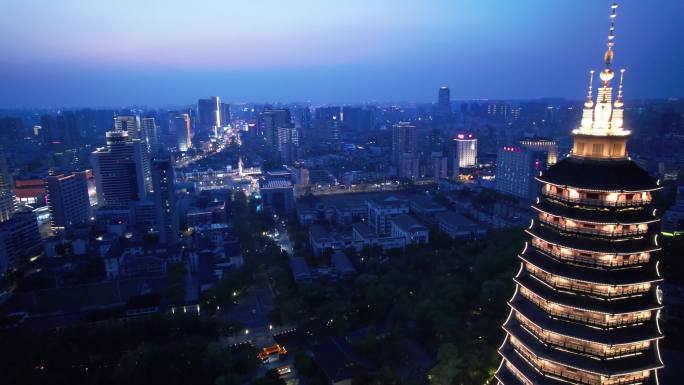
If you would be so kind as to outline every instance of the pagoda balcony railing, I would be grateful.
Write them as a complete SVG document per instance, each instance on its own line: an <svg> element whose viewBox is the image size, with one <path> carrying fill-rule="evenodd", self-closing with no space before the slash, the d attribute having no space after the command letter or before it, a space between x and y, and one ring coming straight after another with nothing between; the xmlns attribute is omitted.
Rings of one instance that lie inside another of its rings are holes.
<svg viewBox="0 0 684 385"><path fill-rule="evenodd" d="M641 371L631 375L623 375L612 378L607 378L591 373L576 369L570 369L564 365L541 360L524 346L519 343L515 340L511 340L512 345L518 353L534 366L535 368L543 373L557 376L569 380L589 385L620 385L641 384L651 376L649 371ZM645 372L649 373L644 375Z"/></svg>
<svg viewBox="0 0 684 385"><path fill-rule="evenodd" d="M544 247L540 245L534 245L540 252L557 258L561 260L575 262L588 265L607 267L619 267L634 266L648 262L649 258L640 258L636 261L627 259L619 259L612 258L609 260L602 260L598 258L589 256L582 256L575 253L563 253L560 249Z"/></svg>
<svg viewBox="0 0 684 385"><path fill-rule="evenodd" d="M632 344L623 348L619 348L601 347L600 344L585 341L581 342L578 340L568 340L556 334L559 337L555 339L549 336L544 334L541 329L536 330L537 327L527 324L529 321L516 317L521 323L524 328L545 344L587 354L598 357L605 358L610 358L639 353L648 349L651 344L643 345L638 345ZM593 344L598 346L590 346Z"/></svg>
<svg viewBox="0 0 684 385"><path fill-rule="evenodd" d="M593 206L620 207L640 206L649 204L653 201L649 199L634 198L629 200L619 201L612 201L600 198L572 197L565 195L554 193L550 191L545 191L542 188L542 195L558 200L569 203L585 204Z"/></svg>
<svg viewBox="0 0 684 385"><path fill-rule="evenodd" d="M527 271L534 276L557 289L566 290L590 295L605 299L606 298L614 298L647 293L651 288L651 284L636 283L631 285L615 286L607 284L585 284L575 280L561 277L551 274L546 273L536 268L527 267Z"/></svg>
<svg viewBox="0 0 684 385"><path fill-rule="evenodd" d="M649 312L634 315L631 317L624 317L608 319L605 315L591 318L591 314L599 315L598 313L587 310L579 310L573 309L564 305L553 304L541 299L535 294L531 295L527 294L523 290L522 295L533 303L550 316L583 324L589 324L608 328L632 325L648 321L651 317Z"/></svg>
<svg viewBox="0 0 684 385"><path fill-rule="evenodd" d="M583 234L596 235L610 237L617 237L634 236L643 235L647 233L649 229L641 229L619 230L604 230L593 228L589 228L578 226L571 226L563 225L559 223L555 223L550 221L543 220L543 223L549 225L549 226L563 231L576 233Z"/></svg>

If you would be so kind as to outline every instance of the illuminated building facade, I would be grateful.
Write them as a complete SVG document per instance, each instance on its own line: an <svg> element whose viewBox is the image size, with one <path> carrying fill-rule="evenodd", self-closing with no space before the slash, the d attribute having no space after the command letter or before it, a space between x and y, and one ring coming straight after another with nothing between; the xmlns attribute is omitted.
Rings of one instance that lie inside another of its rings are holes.
<svg viewBox="0 0 684 385"><path fill-rule="evenodd" d="M519 142L521 146L531 150L545 151L547 154L547 160L546 162L549 167L557 162L558 154L558 142L554 139L538 137L528 138L523 139Z"/></svg>
<svg viewBox="0 0 684 385"><path fill-rule="evenodd" d="M519 147L505 146L498 150L497 156L496 181L496 190L502 193L517 197L529 202L533 202L538 193L539 182L535 178L546 168L547 152Z"/></svg>
<svg viewBox="0 0 684 385"><path fill-rule="evenodd" d="M472 168L477 166L477 138L471 133L461 133L456 135L456 136L453 140L455 147L456 162L459 168Z"/></svg>
<svg viewBox="0 0 684 385"><path fill-rule="evenodd" d="M663 336L657 323L662 303L658 285L661 280L658 270L657 218L652 204L653 194L659 189L658 182L628 158L626 147L630 132L623 128L622 75L615 100L611 88L615 11L618 4L613 4L609 40L597 100L593 100L591 81L580 127L573 131L574 145L570 156L560 161L537 178L541 185L541 195L533 206L535 217L526 232L529 238L520 256L522 266L515 277L516 291L509 303L511 311L503 326L507 334L499 352L503 358L495 376L500 384L578 384L601 385L624 384L658 384L657 373L662 366L658 343Z"/></svg>

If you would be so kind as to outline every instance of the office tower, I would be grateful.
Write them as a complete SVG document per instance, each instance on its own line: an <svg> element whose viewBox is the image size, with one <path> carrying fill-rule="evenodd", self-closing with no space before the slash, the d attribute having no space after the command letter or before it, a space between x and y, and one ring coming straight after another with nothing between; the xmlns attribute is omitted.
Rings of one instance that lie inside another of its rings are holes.
<svg viewBox="0 0 684 385"><path fill-rule="evenodd" d="M108 131L106 135L106 146L98 149L92 153L91 162L96 183L96 187L99 206L107 206L111 205L128 206L130 202L143 199L151 188L151 181L146 180L144 168L145 151L140 140L130 138L127 131Z"/></svg>
<svg viewBox="0 0 684 385"><path fill-rule="evenodd" d="M404 157L404 154L409 154L417 157L417 132L415 126L407 122L401 122L392 126L392 161L395 166L399 167L401 162Z"/></svg>
<svg viewBox="0 0 684 385"><path fill-rule="evenodd" d="M533 201L539 193L539 183L535 178L539 175L541 171L546 169L546 163L548 155L545 151L537 150L532 150L521 147L504 146L498 150L496 168L496 190L502 193L514 196L522 199L526 201Z"/></svg>
<svg viewBox="0 0 684 385"><path fill-rule="evenodd" d="M227 126L231 124L231 109L230 104L226 103L220 103L220 111L219 115L220 119L220 126L223 127Z"/></svg>
<svg viewBox="0 0 684 385"><path fill-rule="evenodd" d="M150 155L157 155L161 150L159 139L159 128L154 117L146 117L141 120L142 125L142 129L145 134L147 150Z"/></svg>
<svg viewBox="0 0 684 385"><path fill-rule="evenodd" d="M89 201L87 181L87 177L85 172L75 172L70 174L55 175L51 175L46 178L46 188L48 200L48 205L51 216L51 227L54 229L67 229L72 226L77 224L86 223L89 217Z"/></svg>
<svg viewBox="0 0 684 385"><path fill-rule="evenodd" d="M175 184L173 162L167 158L155 159L152 163L152 174L156 226L158 233L160 243L173 244L178 243L179 221L176 203Z"/></svg>
<svg viewBox="0 0 684 385"><path fill-rule="evenodd" d="M276 150L278 146L278 127L284 127L291 126L291 120L290 111L287 109L266 109L259 114L257 123L259 131L264 138L268 146Z"/></svg>
<svg viewBox="0 0 684 385"><path fill-rule="evenodd" d="M299 130L293 126L288 126L286 127L278 127L277 150L283 163L290 164L296 159L299 145Z"/></svg>
<svg viewBox="0 0 684 385"><path fill-rule="evenodd" d="M139 116L129 115L123 115L119 116L114 116L114 130L123 131L128 131L128 137L132 139L139 139L145 143L145 137L141 127L141 122Z"/></svg>
<svg viewBox="0 0 684 385"><path fill-rule="evenodd" d="M434 117L437 122L443 122L447 120L451 117L452 113L450 91L448 87L444 86L439 88L438 95L438 102L435 108L434 113Z"/></svg>
<svg viewBox="0 0 684 385"><path fill-rule="evenodd" d="M553 139L538 137L534 137L532 138L525 138L519 141L520 145L528 149L535 150L543 151L547 152L547 167L549 167L557 162L558 152L558 142Z"/></svg>
<svg viewBox="0 0 684 385"><path fill-rule="evenodd" d="M431 152L430 159L430 172L431 176L437 180L441 179L448 178L448 161L446 157L442 151Z"/></svg>
<svg viewBox="0 0 684 385"><path fill-rule="evenodd" d="M542 185L539 201L533 207L536 212L533 222L526 232L530 238L520 256L522 264L515 278L516 290L510 302L511 312L504 325L507 336L499 351L503 358L495 377L503 384L658 384L657 371L663 366L659 351L659 342L662 336L658 323L662 303L658 284L661 280L657 265L657 219L653 205L653 194L660 189L655 179L629 159L626 147L630 132L623 128L622 76L614 100L611 82L615 74L611 68L613 59L615 10L618 5L613 4L608 45L597 98L593 100L591 81L579 129L573 130L574 145L570 156L559 161L538 178Z"/></svg>
<svg viewBox="0 0 684 385"><path fill-rule="evenodd" d="M4 150L1 146L0 149L0 223L10 219L15 210L13 187L11 175L10 175Z"/></svg>
<svg viewBox="0 0 684 385"><path fill-rule="evenodd" d="M212 128L221 126L221 104L218 96L212 96L207 99L198 99L198 124L199 128L204 129Z"/></svg>
<svg viewBox="0 0 684 385"><path fill-rule="evenodd" d="M177 149L182 152L186 152L190 148L192 148L192 143L190 123L190 118L189 114L185 113L175 114L170 123L171 129L175 136L177 140Z"/></svg>
<svg viewBox="0 0 684 385"><path fill-rule="evenodd" d="M459 168L472 168L477 166L477 140L473 133L460 133L453 139L456 162Z"/></svg>
<svg viewBox="0 0 684 385"><path fill-rule="evenodd" d="M8 220L0 223L0 277L9 271L20 267L28 262L32 258L40 255L42 248L41 236L39 232L36 218L33 212L17 212Z"/></svg>
<svg viewBox="0 0 684 385"><path fill-rule="evenodd" d="M343 116L341 108L338 106L331 106L327 107L320 107L315 109L315 127L318 132L316 133L320 140L331 142L338 142L341 140L342 132L342 124Z"/></svg>

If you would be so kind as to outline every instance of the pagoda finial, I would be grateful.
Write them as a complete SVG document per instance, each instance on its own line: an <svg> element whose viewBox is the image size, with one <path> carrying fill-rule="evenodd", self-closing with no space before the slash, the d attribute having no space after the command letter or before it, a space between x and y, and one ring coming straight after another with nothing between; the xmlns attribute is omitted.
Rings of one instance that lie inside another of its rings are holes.
<svg viewBox="0 0 684 385"><path fill-rule="evenodd" d="M623 85L623 81L625 69L621 69L620 72L620 78L619 82L617 99L621 101L622 99Z"/></svg>
<svg viewBox="0 0 684 385"><path fill-rule="evenodd" d="M593 79L595 71L594 70L590 70L589 84L588 89L587 97L587 101L592 101L593 95Z"/></svg>
<svg viewBox="0 0 684 385"><path fill-rule="evenodd" d="M604 83L604 87L614 77L614 73L610 67L612 63L614 55L613 48L615 43L614 38L615 40L615 20L617 15L616 12L618 5L615 1L611 6L610 23L610 27L608 37L607 45L607 49L604 55L605 69L601 72L600 77Z"/></svg>

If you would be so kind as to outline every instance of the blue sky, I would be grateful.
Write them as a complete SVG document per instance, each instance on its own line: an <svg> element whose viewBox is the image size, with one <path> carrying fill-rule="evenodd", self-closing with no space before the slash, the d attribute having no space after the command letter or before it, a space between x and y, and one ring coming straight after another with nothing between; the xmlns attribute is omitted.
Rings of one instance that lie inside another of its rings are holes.
<svg viewBox="0 0 684 385"><path fill-rule="evenodd" d="M216 94L229 101L311 101L317 103L350 103L374 101L432 101L440 85L450 85L453 99L486 98L532 98L554 96L582 99L589 68L600 69L607 31L610 1L584 0L348 0L148 1L3 0L0 5L0 107L53 107L149 105L153 106L192 103L199 97ZM684 82L684 29L678 17L684 13L684 2L677 0L640 1L624 0L618 9L615 67L626 67L625 98L683 96Z"/></svg>

